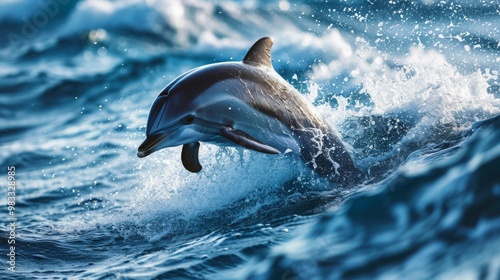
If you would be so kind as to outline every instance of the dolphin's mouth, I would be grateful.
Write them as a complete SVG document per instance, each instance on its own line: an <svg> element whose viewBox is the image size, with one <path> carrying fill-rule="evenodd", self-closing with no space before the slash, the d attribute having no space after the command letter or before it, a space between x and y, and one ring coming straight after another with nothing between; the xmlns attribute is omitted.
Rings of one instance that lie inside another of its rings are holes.
<svg viewBox="0 0 500 280"><path fill-rule="evenodd" d="M155 135L151 135L147 137L143 143L139 146L137 155L140 159L141 158L145 157L156 151L155 147L163 140L169 135L167 134L157 134Z"/></svg>

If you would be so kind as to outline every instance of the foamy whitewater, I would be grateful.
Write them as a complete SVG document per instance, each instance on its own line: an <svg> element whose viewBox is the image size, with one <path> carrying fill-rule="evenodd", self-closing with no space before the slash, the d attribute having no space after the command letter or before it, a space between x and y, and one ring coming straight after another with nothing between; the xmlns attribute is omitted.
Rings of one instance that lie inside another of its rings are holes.
<svg viewBox="0 0 500 280"><path fill-rule="evenodd" d="M365 1L203 1L9 0L0 2L0 160L3 173L0 240L2 278L33 279L401 279L499 279L500 275L500 6L498 1L469 0ZM301 160L285 155L269 155L243 149L202 145L199 157L204 169L196 175L185 170L180 161L181 147L165 149L140 160L136 155L137 147L144 140L149 107L161 90L178 75L197 66L223 61L240 61L257 38L273 37L273 65L278 73L307 97L343 140L357 163L368 175L368 180L346 190L314 174ZM15 192L7 186L15 179ZM9 178L10 167L15 167L15 174Z"/></svg>

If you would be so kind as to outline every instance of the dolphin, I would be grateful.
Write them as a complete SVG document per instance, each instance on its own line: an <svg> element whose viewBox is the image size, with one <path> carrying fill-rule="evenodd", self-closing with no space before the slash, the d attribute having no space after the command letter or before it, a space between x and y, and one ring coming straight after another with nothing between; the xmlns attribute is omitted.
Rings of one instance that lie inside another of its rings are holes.
<svg viewBox="0 0 500 280"><path fill-rule="evenodd" d="M267 36L258 40L250 49L242 61L214 63L196 68L182 74L167 85L152 104L147 122L146 140L139 146L137 156L141 158L161 149L174 146L183 145L181 159L184 166L189 172L199 172L202 168L198 158L200 142L206 142L222 146L239 146L259 152L270 154L289 154L300 155L307 165L319 175L341 183L354 182L359 176L359 172L350 155L336 134L324 121L311 103L279 75L272 66L271 51L273 40Z"/></svg>

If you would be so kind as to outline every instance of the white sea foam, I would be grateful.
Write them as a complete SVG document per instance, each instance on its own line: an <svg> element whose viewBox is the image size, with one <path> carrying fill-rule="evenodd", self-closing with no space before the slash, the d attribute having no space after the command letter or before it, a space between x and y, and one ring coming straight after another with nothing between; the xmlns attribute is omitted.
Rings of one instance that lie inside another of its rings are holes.
<svg viewBox="0 0 500 280"><path fill-rule="evenodd" d="M382 115L390 113L402 113L422 119L429 125L448 124L468 127L471 123L496 114L500 111L500 100L496 99L489 91L490 85L487 81L498 80L498 73L489 69L480 70L470 73L460 73L457 68L448 62L444 55L432 49L426 49L420 46L412 47L406 56L396 57L385 54L367 45L363 39L358 38L356 46L349 47L344 41L343 54L330 61L324 61L313 65L313 71L309 76L315 81L309 89L317 95L317 91L334 91L321 94L330 95L335 94L339 87L329 85L328 81L333 80L342 75L347 75L349 81L346 85L356 85L361 88L360 92L368 95L373 105L354 108L349 104L348 99L341 96L336 96L339 105L336 111L332 111L328 105L318 106L329 123L337 127L350 117L375 114Z"/></svg>

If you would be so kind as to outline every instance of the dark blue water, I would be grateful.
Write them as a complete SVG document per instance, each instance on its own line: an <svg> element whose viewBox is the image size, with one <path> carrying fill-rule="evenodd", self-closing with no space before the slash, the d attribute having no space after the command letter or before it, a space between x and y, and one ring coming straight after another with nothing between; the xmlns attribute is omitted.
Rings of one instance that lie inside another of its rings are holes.
<svg viewBox="0 0 500 280"><path fill-rule="evenodd" d="M113 1L5 1L0 4L0 158L2 177L0 243L2 278L147 279L438 279L500 279L500 3L496 1L283 1ZM180 148L165 149L142 160L136 157L137 148L144 138L148 108L161 89L176 76L193 67L220 61L241 60L254 41L263 36L272 36L275 42L272 53L275 69L311 101L349 147L357 164L369 174L367 181L346 190L312 174L304 164L284 155L266 155L246 150L203 145L199 154L205 169L196 175L185 171L180 161ZM8 167L15 167L16 194L8 194ZM15 240L15 272L9 271L9 264L11 240ZM9 217L10 196L15 196L15 208ZM15 236L10 238L10 222L15 221Z"/></svg>

